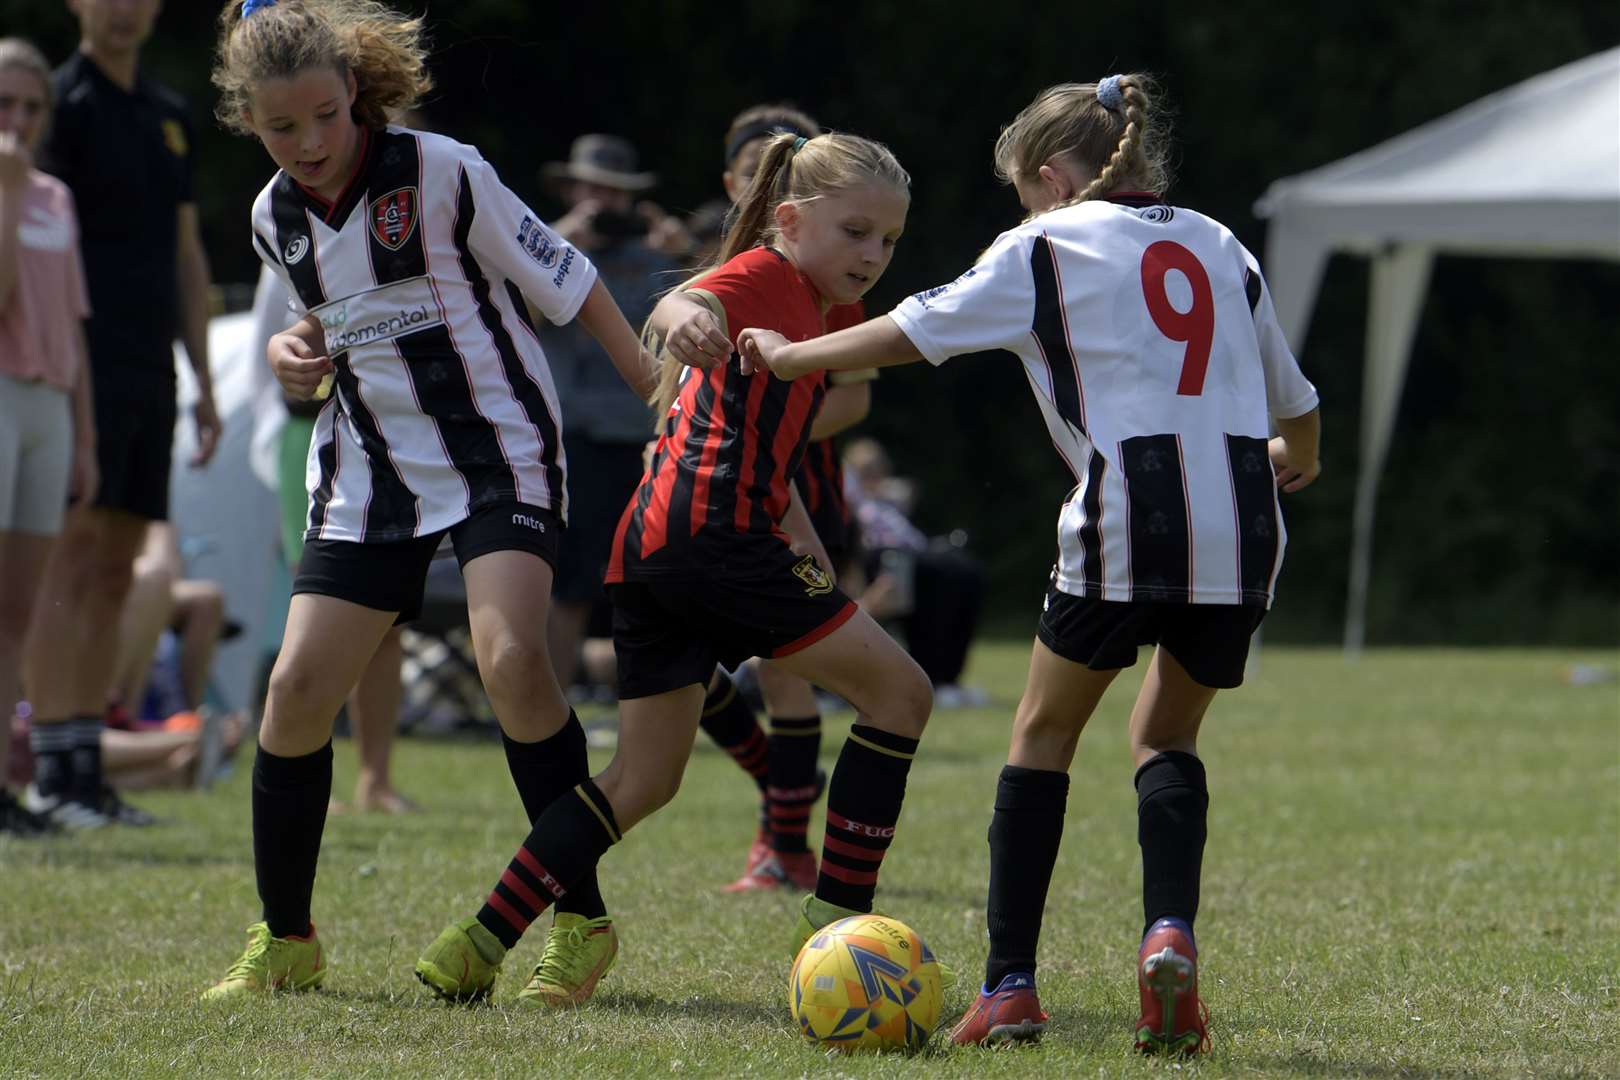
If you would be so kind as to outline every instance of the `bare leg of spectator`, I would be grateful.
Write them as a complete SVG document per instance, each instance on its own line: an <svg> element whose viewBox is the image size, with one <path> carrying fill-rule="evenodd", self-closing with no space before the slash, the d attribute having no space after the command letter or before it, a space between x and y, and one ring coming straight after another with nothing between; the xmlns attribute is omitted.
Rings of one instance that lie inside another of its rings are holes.
<svg viewBox="0 0 1620 1080"><path fill-rule="evenodd" d="M213 660L225 623L225 606L222 588L214 581L183 579L175 584L173 594L179 626L181 680L188 707L195 710L205 702L208 681L211 675Z"/></svg>
<svg viewBox="0 0 1620 1080"><path fill-rule="evenodd" d="M36 760L48 744L59 759L48 784L40 783L39 806L57 802L87 807L99 815L101 806L110 805L121 821L145 823L136 810L106 799L99 738L116 663L120 620L130 587L134 560L145 537L147 520L122 511L92 508L71 511L47 565L24 650L24 685L34 707L33 732ZM47 779L36 767L36 783Z"/></svg>
<svg viewBox="0 0 1620 1080"><path fill-rule="evenodd" d="M133 713L138 712L145 694L152 661L162 634L171 624L175 610L173 590L180 573L177 555L171 559L172 527L162 523L152 523L147 527L142 548L134 563L130 588L121 615L118 636L118 653L112 685L113 696Z"/></svg>
<svg viewBox="0 0 1620 1080"><path fill-rule="evenodd" d="M580 653L588 625L591 611L590 604L570 604L554 601L547 627L548 649L559 685L565 693L573 684L577 676Z"/></svg>
<svg viewBox="0 0 1620 1080"><path fill-rule="evenodd" d="M355 810L403 814L420 809L417 805L394 790L391 782L390 765L403 695L401 676L402 659L401 628L395 626L385 637L347 701L347 709L359 761L359 768L354 795Z"/></svg>
<svg viewBox="0 0 1620 1080"><path fill-rule="evenodd" d="M0 788L4 785L10 761L9 723L19 697L21 666L24 642L38 588L55 538L16 531L0 531L0 707L0 718L8 725L0 738Z"/></svg>

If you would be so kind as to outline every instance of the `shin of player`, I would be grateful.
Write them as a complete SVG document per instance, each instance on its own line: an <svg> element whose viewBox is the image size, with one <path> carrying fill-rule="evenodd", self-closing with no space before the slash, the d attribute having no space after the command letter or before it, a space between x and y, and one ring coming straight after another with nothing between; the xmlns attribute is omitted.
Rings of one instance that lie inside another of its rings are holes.
<svg viewBox="0 0 1620 1080"><path fill-rule="evenodd" d="M726 342L727 359L703 372L667 355L659 397L665 420L647 473L622 517L607 578L618 664L621 726L617 753L607 769L546 809L476 918L480 928L510 948L542 909L561 899L623 833L675 796L698 723L706 685L716 665L761 654L847 698L860 712L830 783L826 845L815 894L805 898L801 926L820 926L846 913L870 910L881 864L894 835L908 772L931 705L931 688L917 665L835 585L813 556L795 552L778 524L791 507L789 484L825 388L818 377L794 381L746 376L728 353L735 329L759 321L798 341L822 333L828 306L857 300L886 269L909 207L908 178L884 147L852 136L781 137L770 142L717 267L687 284L692 314L675 333L706 333ZM611 960L611 944L603 942L594 965L570 973L567 982L539 972L527 992L553 1000L577 1000Z"/></svg>
<svg viewBox="0 0 1620 1080"><path fill-rule="evenodd" d="M567 509L556 398L528 308L559 324L576 318L601 341L622 377L645 396L654 386L654 367L584 256L539 222L473 147L391 123L429 87L418 22L369 3L328 0L320 6L250 0L225 7L216 70L223 122L260 140L279 169L253 205L253 245L305 317L270 343L270 364L285 393L298 398L326 395L309 454L309 517L286 632L270 685L253 773L254 853L264 919L249 930L249 948L208 998L318 986L327 970L310 918L311 897L331 783L331 734L334 715L391 626L419 610L428 562L448 535L466 580L470 626L481 675L503 729L510 769L530 819L588 774L583 735L550 671L544 633L558 535ZM605 918L593 881L579 883L572 901L575 920Z"/></svg>
<svg viewBox="0 0 1620 1080"><path fill-rule="evenodd" d="M1155 117L1153 84L1143 75L1049 88L1006 127L996 147L996 165L1031 216L996 240L967 275L906 300L887 317L812 342L792 343L771 332L743 331L744 359L781 377L1001 349L1020 356L1054 442L1078 481L1060 512L1060 546L991 823L990 952L983 991L951 1036L959 1044L1034 1038L1047 1024L1035 992L1036 945L1063 824L1070 766L1081 731L1109 683L1145 643L1157 647L1130 719L1145 915L1136 968L1141 1010L1134 1038L1143 1051L1197 1052L1209 1044L1194 939L1209 791L1195 740L1216 690L1240 685L1250 637L1271 603L1286 540L1277 496L1308 486L1319 472L1317 396L1283 339L1258 263L1223 225L1197 212L1163 202L1165 147Z"/></svg>

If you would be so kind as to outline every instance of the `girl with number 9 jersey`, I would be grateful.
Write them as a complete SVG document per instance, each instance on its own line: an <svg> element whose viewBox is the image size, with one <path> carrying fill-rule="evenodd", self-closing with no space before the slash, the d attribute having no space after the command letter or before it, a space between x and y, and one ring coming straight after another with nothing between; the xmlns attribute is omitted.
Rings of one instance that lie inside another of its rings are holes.
<svg viewBox="0 0 1620 1080"><path fill-rule="evenodd" d="M1130 724L1143 863L1144 930L1137 963L1139 1049L1196 1052L1208 1044L1193 941L1208 800L1204 766L1195 753L1199 725L1217 690L1241 684L1250 638L1271 602L1285 540L1277 493L1307 486L1319 472L1317 396L1283 340L1258 263L1223 225L1199 213L1164 203L1166 151L1154 110L1155 88L1145 75L1048 88L1004 129L996 148L997 173L1015 187L1029 218L997 239L975 265L952 283L909 297L884 319L795 345L768 331L743 331L744 356L784 379L823 369L878 366L998 349L1019 355L1054 444L1077 481L1061 509L1054 568L990 828L989 957L983 991L951 1036L959 1044L1034 1038L1047 1024L1034 989L1036 942L1061 833L1072 759L1082 730L1107 686L1146 643L1157 645Z"/></svg>

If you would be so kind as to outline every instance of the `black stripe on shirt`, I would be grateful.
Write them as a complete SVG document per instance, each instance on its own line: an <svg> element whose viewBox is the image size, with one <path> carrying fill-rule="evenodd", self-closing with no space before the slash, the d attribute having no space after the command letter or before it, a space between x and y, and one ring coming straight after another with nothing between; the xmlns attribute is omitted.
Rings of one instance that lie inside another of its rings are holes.
<svg viewBox="0 0 1620 1080"><path fill-rule="evenodd" d="M517 498L517 481L494 424L479 411L466 358L459 352L447 326L442 323L398 337L393 341L422 412L434 421L447 459L466 485L469 511L494 501ZM423 240L425 225L421 220L421 156L417 136L391 132L380 139L370 190L381 194L367 206L367 239L374 278L378 286L425 276L430 272ZM390 237L398 237L398 246L389 244Z"/></svg>
<svg viewBox="0 0 1620 1080"><path fill-rule="evenodd" d="M383 542L410 538L420 522L418 498L406 485L394 464L375 417L360 397L360 385L348 362L350 352L346 351L332 358L336 384L369 467L371 488L366 507L361 541Z"/></svg>
<svg viewBox="0 0 1620 1080"><path fill-rule="evenodd" d="M1036 238L1032 247L1031 267L1036 297L1032 327L1048 367L1054 402L1060 415L1082 435L1086 434L1080 395L1077 367L1065 329L1063 305L1055 254L1047 237L1043 235Z"/></svg>
<svg viewBox="0 0 1620 1080"><path fill-rule="evenodd" d="M1260 275L1245 267L1244 278L1244 286L1247 299L1252 315L1256 310L1262 294L1263 286Z"/></svg>
<svg viewBox="0 0 1620 1080"><path fill-rule="evenodd" d="M334 493L338 464L338 439L337 424L341 422L343 413L339 395L333 395L327 404L335 410L329 439L317 449L318 481L312 496L307 518L308 528L318 535L326 520L328 506ZM316 438L320 438L320 424L316 422Z"/></svg>
<svg viewBox="0 0 1620 1080"><path fill-rule="evenodd" d="M1280 533L1277 512L1274 474L1271 466L1266 439L1226 434L1225 438L1237 528L1239 584L1246 596L1263 597L1269 594L1272 574L1275 566Z"/></svg>
<svg viewBox="0 0 1620 1080"><path fill-rule="evenodd" d="M272 188L271 211L276 231L275 246L281 264L287 272L300 301L307 310L325 305L327 298L318 267L319 254L311 222L304 202L297 192L294 182L283 173Z"/></svg>
<svg viewBox="0 0 1620 1080"><path fill-rule="evenodd" d="M1103 541L1101 524L1103 487L1106 470L1106 459L1095 447L1089 447L1086 465L1086 489L1082 501L1083 524L1078 532L1083 554L1082 568L1083 584L1081 595L1087 598L1102 599L1104 582Z"/></svg>
<svg viewBox="0 0 1620 1080"><path fill-rule="evenodd" d="M492 300L490 283L470 246L470 236L477 206L464 167L459 174L454 240L462 272L468 282L477 305L480 321L489 333L514 397L537 432L541 445L541 463L545 471L547 488L555 509L562 510L565 496L563 469L558 459L560 443L559 425L545 400L541 386L526 369L498 308Z"/></svg>
<svg viewBox="0 0 1620 1080"><path fill-rule="evenodd" d="M1136 602L1166 602L1187 600L1190 587L1190 541L1186 491L1178 438L1173 433L1126 438L1119 447L1126 488L1129 525L1131 601Z"/></svg>

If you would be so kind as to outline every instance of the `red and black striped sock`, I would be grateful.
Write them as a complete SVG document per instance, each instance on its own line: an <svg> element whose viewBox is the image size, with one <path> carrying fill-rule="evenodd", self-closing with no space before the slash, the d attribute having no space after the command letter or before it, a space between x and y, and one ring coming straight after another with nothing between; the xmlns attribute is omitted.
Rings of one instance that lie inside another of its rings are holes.
<svg viewBox="0 0 1620 1080"><path fill-rule="evenodd" d="M800 853L808 851L806 836L811 809L818 794L815 783L815 773L821 740L821 719L819 715L798 718L773 716L769 718L767 807L772 849L784 853Z"/></svg>
<svg viewBox="0 0 1620 1080"><path fill-rule="evenodd" d="M707 693L700 723L703 730L746 772L753 778L763 797L767 786L767 742L766 737L752 711L737 691L732 679L722 670L716 670L714 686Z"/></svg>
<svg viewBox="0 0 1620 1080"><path fill-rule="evenodd" d="M860 724L853 726L842 750L829 789L824 846L815 896L823 901L856 911L869 912L872 908L879 867L892 840L903 801L907 775L919 741Z"/></svg>
<svg viewBox="0 0 1620 1080"><path fill-rule="evenodd" d="M547 907L568 895L573 884L594 871L599 858L621 837L610 804L591 779L584 779L571 793L553 801L540 816L477 915L477 920L510 950L529 926Z"/></svg>
<svg viewBox="0 0 1620 1080"><path fill-rule="evenodd" d="M510 770L531 826L552 802L572 791L576 785L590 777L586 736L576 714L570 709L568 720L558 733L534 743L517 742L503 734L503 742ZM556 903L557 910L578 914L586 918L598 918L607 913L593 869L568 887L567 896Z"/></svg>

